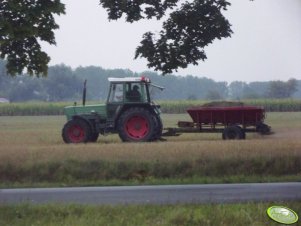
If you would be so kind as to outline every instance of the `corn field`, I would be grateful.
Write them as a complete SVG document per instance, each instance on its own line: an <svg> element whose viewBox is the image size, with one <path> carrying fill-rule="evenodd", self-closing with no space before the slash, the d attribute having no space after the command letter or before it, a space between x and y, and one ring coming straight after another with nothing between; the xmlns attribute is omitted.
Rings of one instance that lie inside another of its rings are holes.
<svg viewBox="0 0 301 226"><path fill-rule="evenodd" d="M301 100L299 99L250 99L246 100L241 100L238 104L242 102L245 105L260 106L264 107L267 112L296 112L301 111ZM209 102L211 101L206 100L179 100L177 101L161 101L158 103L162 106L161 107L163 113L185 113L187 108L192 107L200 106ZM236 102L230 102L231 105Z"/></svg>
<svg viewBox="0 0 301 226"><path fill-rule="evenodd" d="M0 116L21 116L25 115L29 116L40 115L62 115L64 106L73 105L73 103L61 102L57 103L53 102L30 102L26 103L0 103ZM256 99L252 100L241 100L245 105L260 106L264 107L267 112L296 112L301 111L301 100L297 99ZM165 100L161 101L158 101L158 103L161 107L162 113L185 113L187 108L192 107L200 106L204 104L210 102L205 100L178 100L172 101Z"/></svg>

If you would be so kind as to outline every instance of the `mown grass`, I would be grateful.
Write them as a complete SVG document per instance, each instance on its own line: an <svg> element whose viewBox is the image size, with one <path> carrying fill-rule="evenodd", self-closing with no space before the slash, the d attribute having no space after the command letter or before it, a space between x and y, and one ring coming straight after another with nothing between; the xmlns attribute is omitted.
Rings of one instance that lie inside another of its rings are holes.
<svg viewBox="0 0 301 226"><path fill-rule="evenodd" d="M182 226L186 225L192 226L196 225L209 226L243 226L241 225L255 226L268 225L273 226L280 225L269 218L266 213L267 208L274 205L279 205L286 206L294 210L300 217L301 211L301 202L285 202L283 203L267 203L229 204L189 205L172 205L154 206L150 205L128 206L98 206L53 204L51 205L31 205L27 204L6 206L0 206L0 225L8 225L21 226L34 225L38 226L67 225L79 226L86 225L92 226L105 225L111 226L118 225L142 226L146 225L153 226Z"/></svg>
<svg viewBox="0 0 301 226"><path fill-rule="evenodd" d="M168 138L166 142L144 143L122 143L117 135L101 136L96 144L67 145L62 142L61 135L61 129L66 119L61 116L11 117L0 117L0 161L0 187L49 186L92 185L149 184L184 183L260 182L267 181L301 181L301 117L301 113L268 113L267 123L271 125L276 134L268 136L263 136L256 134L248 134L246 140L238 141L221 141L221 134L187 134L177 137ZM164 125L168 127L176 124L177 120L189 120L188 115L163 115Z"/></svg>
<svg viewBox="0 0 301 226"><path fill-rule="evenodd" d="M6 116L45 115L60 115L64 114L63 109L65 106L69 106L75 104L71 102L58 103L48 102L29 102L27 103L18 103L0 104L0 116ZM252 100L240 100L247 105L262 106L269 112L294 112L301 111L301 100L295 99L256 99ZM205 100L178 100L170 101L162 100L157 102L161 105L161 109L163 113L174 113L178 114L181 113L185 113L187 108L202 105L211 101ZM89 102L92 104L98 104L98 102ZM81 105L81 102L77 103Z"/></svg>

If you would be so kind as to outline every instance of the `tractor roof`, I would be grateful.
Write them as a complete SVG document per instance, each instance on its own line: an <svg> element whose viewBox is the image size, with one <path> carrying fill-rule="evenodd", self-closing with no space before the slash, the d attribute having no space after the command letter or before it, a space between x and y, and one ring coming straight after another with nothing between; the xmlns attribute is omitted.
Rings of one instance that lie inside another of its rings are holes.
<svg viewBox="0 0 301 226"><path fill-rule="evenodd" d="M143 77L132 77L116 78L110 77L108 78L109 82L145 82L150 83L150 79L142 76Z"/></svg>

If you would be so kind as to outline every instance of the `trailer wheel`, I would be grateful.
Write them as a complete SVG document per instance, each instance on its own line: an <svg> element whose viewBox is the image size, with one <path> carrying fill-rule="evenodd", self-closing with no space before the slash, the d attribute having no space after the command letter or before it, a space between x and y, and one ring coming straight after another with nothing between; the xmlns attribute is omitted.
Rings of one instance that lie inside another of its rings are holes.
<svg viewBox="0 0 301 226"><path fill-rule="evenodd" d="M246 134L245 130L241 128L241 127L237 125L236 127L238 127L238 128L241 132L241 138L239 139L246 139Z"/></svg>
<svg viewBox="0 0 301 226"><path fill-rule="evenodd" d="M85 143L89 141L91 136L91 131L90 127L85 121L77 119L72 119L65 124L62 131L62 137L65 143Z"/></svg>
<svg viewBox="0 0 301 226"><path fill-rule="evenodd" d="M245 133L241 127L237 126L230 126L226 128L225 128L223 132L222 137L225 140L242 139L246 138L245 137Z"/></svg>
<svg viewBox="0 0 301 226"><path fill-rule="evenodd" d="M260 132L263 136L264 135L270 134L271 130L270 126L266 125L268 124L261 123L256 126L256 131Z"/></svg>
<svg viewBox="0 0 301 226"><path fill-rule="evenodd" d="M130 141L139 142L152 141L152 140L154 136L156 124L154 117L147 109L143 108L135 107L137 108L131 108L124 112L120 117L117 124L117 128L119 133L119 135L122 141Z"/></svg>

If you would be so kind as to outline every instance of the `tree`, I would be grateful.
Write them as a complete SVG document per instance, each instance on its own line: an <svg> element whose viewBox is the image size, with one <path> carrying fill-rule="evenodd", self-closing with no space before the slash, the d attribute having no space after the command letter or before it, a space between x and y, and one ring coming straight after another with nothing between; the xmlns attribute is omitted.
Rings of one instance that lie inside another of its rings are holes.
<svg viewBox="0 0 301 226"><path fill-rule="evenodd" d="M83 82L80 78L75 76L74 73L71 68L64 65L57 65L55 66L51 66L49 69L49 73L48 77L44 79L45 83L44 86L46 91L48 95L48 100L51 101L56 101L71 100L77 96L78 99L81 95Z"/></svg>
<svg viewBox="0 0 301 226"><path fill-rule="evenodd" d="M0 97L7 97L8 95L7 96L7 91L9 88L9 77L7 76L5 66L6 62L2 60L0 60Z"/></svg>
<svg viewBox="0 0 301 226"><path fill-rule="evenodd" d="M38 79L34 77L22 76L17 76L13 78L12 79L13 83L10 88L8 94L9 92L9 100L12 102L20 102L34 100L45 100L46 97L43 89L41 80Z"/></svg>
<svg viewBox="0 0 301 226"><path fill-rule="evenodd" d="M211 100L222 100L223 98L217 90L209 90L207 94L206 95L206 99Z"/></svg>
<svg viewBox="0 0 301 226"><path fill-rule="evenodd" d="M54 14L60 15L65 13L65 9L64 4L60 3L60 0L1 0L0 5L0 57L7 60L7 65L6 65L8 73L12 75L21 74L26 67L27 69L27 73L31 75L35 74L38 76L47 74L48 64L50 58L46 53L42 51L38 40L44 41L50 44L56 44L53 30L60 28L54 21Z"/></svg>
<svg viewBox="0 0 301 226"><path fill-rule="evenodd" d="M148 59L148 67L153 68L158 71L162 71L163 74L170 73L180 68L185 68L190 64L197 65L199 60L206 60L206 55L204 48L215 40L231 36L232 31L231 26L227 19L222 14L230 4L227 0L193 0L187 1L181 4L182 0L99 0L102 7L106 9L110 20L115 20L119 19L124 15L127 22L131 23L143 19L148 19L155 18L159 20L169 12L170 13L167 19L163 24L163 29L157 34L150 32L145 33L140 44L136 49L135 58L142 57ZM55 14L59 15L65 13L64 4L60 3L60 0L2 0L0 4L0 57L7 60L7 72L13 75L20 73L27 67L27 74L47 75L47 65L50 60L49 56L41 50L38 40L46 41L50 44L55 44L55 40L53 31L58 28L53 16Z"/></svg>
<svg viewBox="0 0 301 226"><path fill-rule="evenodd" d="M290 79L286 82L280 81L271 81L267 92L267 96L271 98L288 98L292 96L297 90L298 82L296 79Z"/></svg>
<svg viewBox="0 0 301 226"><path fill-rule="evenodd" d="M132 22L144 19L150 19L154 17L159 20L164 16L167 10L173 10L170 14L168 19L163 24L163 28L157 36L151 32L145 33L141 42L136 51L135 58L142 57L148 59L148 66L158 71L162 71L163 74L170 73L179 68L185 68L190 64L197 65L199 60L205 60L206 56L204 48L215 40L231 36L232 31L230 28L230 24L227 19L223 16L222 11L227 9L230 4L227 0L193 0L183 3L178 7L180 0L100 0L101 5L107 9L109 20L115 20L119 19L125 14L126 22Z"/></svg>
<svg viewBox="0 0 301 226"><path fill-rule="evenodd" d="M243 96L244 90L247 85L247 83L240 81L234 81L233 83L232 81L228 88L229 90L229 95L231 99L235 99L239 100L239 99L243 98Z"/></svg>

